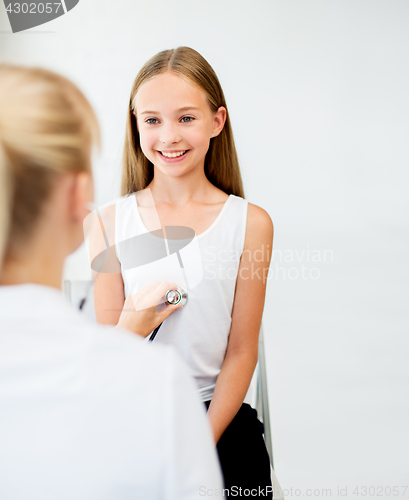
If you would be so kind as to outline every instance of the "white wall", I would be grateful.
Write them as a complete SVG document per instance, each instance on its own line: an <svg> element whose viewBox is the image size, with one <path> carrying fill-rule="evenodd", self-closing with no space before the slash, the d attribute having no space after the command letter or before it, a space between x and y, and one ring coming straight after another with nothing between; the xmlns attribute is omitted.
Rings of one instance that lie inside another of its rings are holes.
<svg viewBox="0 0 409 500"><path fill-rule="evenodd" d="M118 197L125 114L131 83L141 65L157 51L187 44L202 53L213 66L221 80L230 110L248 199L268 210L275 224L274 256L264 314L275 466L282 487L294 489L286 495L307 497L306 488L316 489L313 497L325 496L324 488L331 488L331 498L338 498L337 487L347 488L347 498L358 498L353 493L355 486L400 486L408 484L409 407L408 320L408 200L409 64L409 2L405 0L218 0L196 1L82 0L70 13L48 24L20 34L11 34L4 8L0 6L0 59L6 61L43 65L66 74L82 88L95 107L102 126L104 149L95 166L98 203ZM77 252L66 266L66 277L84 279L83 253ZM276 276L276 266L283 268Z"/></svg>

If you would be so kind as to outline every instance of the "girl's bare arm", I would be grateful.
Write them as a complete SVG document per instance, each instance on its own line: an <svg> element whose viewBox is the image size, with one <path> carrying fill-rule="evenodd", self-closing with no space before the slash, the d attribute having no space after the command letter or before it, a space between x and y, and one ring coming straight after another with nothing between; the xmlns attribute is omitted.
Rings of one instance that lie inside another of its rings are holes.
<svg viewBox="0 0 409 500"><path fill-rule="evenodd" d="M274 229L273 224L267 212L255 205L249 203L245 243L239 267L232 316L232 322L226 356L216 383L212 401L209 407L208 414L216 444L240 408L248 389L258 358L258 341L264 305L267 277L271 258Z"/></svg>
<svg viewBox="0 0 409 500"><path fill-rule="evenodd" d="M110 273L108 274L99 274L95 280L94 291L94 301L96 317L97 322L101 324L106 324L117 325L125 302L123 279L121 273Z"/></svg>
<svg viewBox="0 0 409 500"><path fill-rule="evenodd" d="M114 250L115 246L115 226L116 204L114 203L94 211L90 216L86 229L89 234L89 242L90 262L98 261L92 271L93 277L97 274L94 285L94 303L97 323L117 325L125 302L124 287L120 264ZM102 254L108 250L108 246L112 249L103 260L103 264L99 263L98 259Z"/></svg>

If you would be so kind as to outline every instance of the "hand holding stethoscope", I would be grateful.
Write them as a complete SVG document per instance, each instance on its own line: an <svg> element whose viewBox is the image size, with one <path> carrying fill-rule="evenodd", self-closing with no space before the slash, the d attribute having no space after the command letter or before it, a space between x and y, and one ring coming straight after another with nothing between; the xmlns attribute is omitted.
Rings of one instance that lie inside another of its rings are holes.
<svg viewBox="0 0 409 500"><path fill-rule="evenodd" d="M138 292L127 297L117 326L134 332L146 337L153 333L149 340L153 340L156 334L164 320L177 310L182 308L187 303L187 292L181 287L172 282L161 282L157 281L147 285ZM156 308L161 302L167 304L167 307L158 312Z"/></svg>

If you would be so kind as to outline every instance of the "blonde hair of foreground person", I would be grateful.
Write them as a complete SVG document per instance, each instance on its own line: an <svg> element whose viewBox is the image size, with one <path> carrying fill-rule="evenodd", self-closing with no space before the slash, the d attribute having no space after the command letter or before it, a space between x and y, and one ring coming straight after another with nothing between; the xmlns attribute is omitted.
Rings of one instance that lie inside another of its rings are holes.
<svg viewBox="0 0 409 500"><path fill-rule="evenodd" d="M0 63L0 280L2 276L1 270L6 262L20 256L35 233L47 200L51 195L56 182L64 174L88 173L92 181L90 159L92 144L100 144L100 135L97 119L91 106L78 88L66 78L41 68L26 68Z"/></svg>

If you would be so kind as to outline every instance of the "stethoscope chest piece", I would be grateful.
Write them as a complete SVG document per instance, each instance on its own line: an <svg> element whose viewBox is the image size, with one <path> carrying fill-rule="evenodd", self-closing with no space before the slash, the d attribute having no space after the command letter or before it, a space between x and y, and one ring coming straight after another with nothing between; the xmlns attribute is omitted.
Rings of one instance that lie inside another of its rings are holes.
<svg viewBox="0 0 409 500"><path fill-rule="evenodd" d="M167 291L165 296L166 298L165 302L169 305L175 305L182 304L184 307L187 302L188 298L188 296L187 292L183 287L179 286L177 287L179 288L170 290Z"/></svg>

